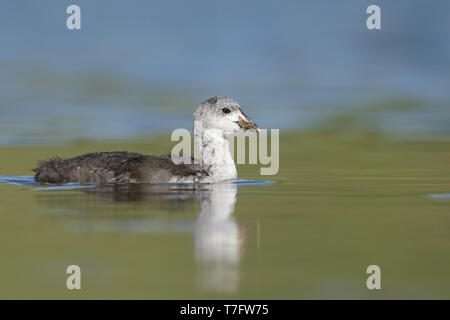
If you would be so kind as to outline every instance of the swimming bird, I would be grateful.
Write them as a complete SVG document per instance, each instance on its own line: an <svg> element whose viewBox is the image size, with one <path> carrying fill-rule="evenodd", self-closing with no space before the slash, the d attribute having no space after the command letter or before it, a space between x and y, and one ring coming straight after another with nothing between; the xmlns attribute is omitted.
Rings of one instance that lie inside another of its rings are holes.
<svg viewBox="0 0 450 320"><path fill-rule="evenodd" d="M258 126L244 113L236 100L226 97L219 96L208 99L199 105L194 113L194 142L201 160L188 163L175 164L170 154L155 156L123 151L90 153L67 159L55 158L40 162L38 168L34 169L36 181L45 183L94 182L106 184L116 183L213 183L236 179L237 175L236 167L229 149L229 143L226 137L228 133L244 130L253 129L259 131Z"/></svg>

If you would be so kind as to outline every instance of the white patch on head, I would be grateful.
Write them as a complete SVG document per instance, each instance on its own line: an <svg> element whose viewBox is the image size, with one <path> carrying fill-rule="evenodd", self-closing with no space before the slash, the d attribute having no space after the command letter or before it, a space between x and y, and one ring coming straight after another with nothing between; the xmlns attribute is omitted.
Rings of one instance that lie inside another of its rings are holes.
<svg viewBox="0 0 450 320"><path fill-rule="evenodd" d="M208 177L202 177L200 181L202 183L217 182L236 179L237 173L235 164L230 152L230 145L226 137L242 130L253 129L258 129L255 123L244 114L239 105L235 100L224 97L214 97L200 104L194 114L194 139L197 155L200 159L201 163L208 165Z"/></svg>
<svg viewBox="0 0 450 320"><path fill-rule="evenodd" d="M223 97L214 97L200 104L194 114L194 121L201 121L204 129L217 129L225 131L235 131L240 130L239 126L236 122L239 120L239 116L243 114L238 103L234 99Z"/></svg>

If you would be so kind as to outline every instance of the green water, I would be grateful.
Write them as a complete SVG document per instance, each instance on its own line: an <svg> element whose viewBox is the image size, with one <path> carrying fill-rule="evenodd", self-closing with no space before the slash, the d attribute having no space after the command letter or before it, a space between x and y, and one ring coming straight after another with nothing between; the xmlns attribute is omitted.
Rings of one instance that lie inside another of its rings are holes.
<svg viewBox="0 0 450 320"><path fill-rule="evenodd" d="M274 176L259 176L259 166L237 166L241 179L277 181L272 184L241 184L195 190L171 191L122 186L102 188L52 190L36 186L0 184L0 298L56 298L69 299L92 298L182 299L211 298L291 299L316 298L450 298L450 142L428 141L398 141L375 134L305 132L281 135L280 140L280 172ZM11 176L30 176L37 161L56 155L71 156L90 151L125 150L155 154L168 153L167 136L158 139L126 141L77 141L58 146L0 147L0 174ZM65 268L74 264L81 267L81 290L67 290ZM368 290L366 268L370 265L380 265L382 290Z"/></svg>

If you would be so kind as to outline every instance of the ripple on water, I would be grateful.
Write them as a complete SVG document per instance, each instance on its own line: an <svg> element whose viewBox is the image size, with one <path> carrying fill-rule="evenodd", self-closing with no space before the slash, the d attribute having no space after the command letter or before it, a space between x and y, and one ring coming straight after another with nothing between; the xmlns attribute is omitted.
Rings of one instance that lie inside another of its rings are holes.
<svg viewBox="0 0 450 320"><path fill-rule="evenodd" d="M39 185L35 180L33 176L12 176L0 175L0 182L7 184L13 185L30 186L34 186Z"/></svg>
<svg viewBox="0 0 450 320"><path fill-rule="evenodd" d="M235 183L239 186L249 185L250 186L263 186L272 184L277 183L277 181L265 180L251 180L241 179L237 179L237 180Z"/></svg>
<svg viewBox="0 0 450 320"><path fill-rule="evenodd" d="M434 199L443 199L450 200L450 193L444 193L440 194L429 194L428 193L427 198Z"/></svg>
<svg viewBox="0 0 450 320"><path fill-rule="evenodd" d="M0 175L0 183L3 183L11 185L30 186L40 186L37 188L33 188L33 190L69 190L91 188L98 186L98 183L90 183L84 184L76 183L54 184L42 185L35 181L34 176L14 176ZM264 186L272 184L277 183L276 181L264 180L257 180L237 179L234 183L240 186Z"/></svg>

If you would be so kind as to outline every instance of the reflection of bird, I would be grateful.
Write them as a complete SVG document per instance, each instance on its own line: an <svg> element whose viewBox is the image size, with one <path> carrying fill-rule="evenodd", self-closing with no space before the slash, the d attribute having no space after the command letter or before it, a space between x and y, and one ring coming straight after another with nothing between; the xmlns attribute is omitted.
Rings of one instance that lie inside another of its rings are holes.
<svg viewBox="0 0 450 320"><path fill-rule="evenodd" d="M48 206L57 207L57 214L65 214L65 211L85 213L87 204L93 205L93 209L87 221L79 220L74 223L77 230L84 232L130 232L134 233L147 232L194 232L194 252L197 263L197 280L202 289L226 293L234 292L238 288L239 280L239 264L242 254L246 228L239 224L233 215L237 198L237 183L217 183L215 184L126 184L106 185L82 190L84 194L96 196L88 201L85 197L73 199L74 194L64 198L63 202L58 198L47 196L39 200ZM151 203L153 208L157 207L165 211L191 211L195 203L200 202L200 208L195 221L173 217L167 221L153 218L133 218L133 213L126 212L127 219L120 215L123 211L122 207L112 207L118 211L107 219L102 215L100 220L94 219L95 215L102 212L94 202L97 197L108 198L114 201L139 201ZM72 205L75 209L82 205L85 210L66 210L69 199L77 200ZM60 208L62 202L66 211ZM54 212L47 209L45 213Z"/></svg>
<svg viewBox="0 0 450 320"><path fill-rule="evenodd" d="M196 182L205 183L218 182L237 178L236 167L230 153L226 133L232 131L252 129L259 130L256 124L244 114L238 103L232 99L224 97L214 97L204 102L199 106L194 114L194 120L202 125L194 127L194 137L195 143L204 164L174 164L170 155L158 156L151 156L126 152L109 152L91 153L68 159L55 158L41 163L38 168L34 169L36 181L53 183L74 182L127 183L189 182Z"/></svg>
<svg viewBox="0 0 450 320"><path fill-rule="evenodd" d="M206 289L223 292L233 292L237 289L239 276L238 268L244 236L243 229L239 228L237 221L233 218L233 213L236 201L237 186L234 184L214 184L210 186L211 190L207 197L202 198L200 209L195 226L194 237L194 246L196 259L200 266L198 274L201 286Z"/></svg>

